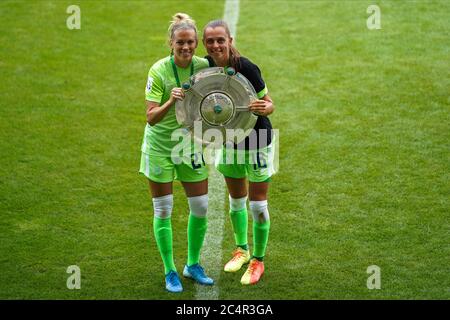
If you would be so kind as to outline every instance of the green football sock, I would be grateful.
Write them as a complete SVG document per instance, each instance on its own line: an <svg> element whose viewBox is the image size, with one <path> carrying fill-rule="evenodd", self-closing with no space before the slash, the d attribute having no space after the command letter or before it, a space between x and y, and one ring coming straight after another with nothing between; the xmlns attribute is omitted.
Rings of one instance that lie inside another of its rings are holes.
<svg viewBox="0 0 450 320"><path fill-rule="evenodd" d="M187 231L188 239L188 258L187 265L190 266L199 263L200 257L200 253L203 243L207 228L207 217L198 217L190 213L188 221L188 227Z"/></svg>
<svg viewBox="0 0 450 320"><path fill-rule="evenodd" d="M253 244L254 248L253 251L253 255L254 257L258 257L261 259L264 257L267 245L270 227L270 220L263 223L259 223L255 221L253 221Z"/></svg>
<svg viewBox="0 0 450 320"><path fill-rule="evenodd" d="M172 237L172 231L171 220L170 218L164 219L159 218L155 216L153 222L153 227L155 239L162 259L164 264L165 274L169 273L171 270L176 271L176 269L173 258Z"/></svg>
<svg viewBox="0 0 450 320"><path fill-rule="evenodd" d="M235 241L237 246L248 249L247 243L248 243L247 237L248 225L248 216L247 209L245 208L237 211L230 210L230 216L234 233Z"/></svg>

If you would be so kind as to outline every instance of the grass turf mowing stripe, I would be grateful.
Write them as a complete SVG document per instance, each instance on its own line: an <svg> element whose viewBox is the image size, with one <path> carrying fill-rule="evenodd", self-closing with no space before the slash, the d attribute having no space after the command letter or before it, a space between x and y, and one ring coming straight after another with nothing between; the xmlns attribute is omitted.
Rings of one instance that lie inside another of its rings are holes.
<svg viewBox="0 0 450 320"><path fill-rule="evenodd" d="M200 285L196 285L196 300L217 300L219 297L219 290L218 283L222 269L222 245L224 225L224 211L225 207L224 194L226 187L222 176L215 168L212 164L209 172L209 197L208 220L208 231L205 237L205 245L202 252L202 259L205 265L209 267L207 271L210 276L215 280L215 285L209 287ZM226 0L223 19L228 23L230 30L231 36L235 39L237 25L239 14L239 0ZM207 158L214 159L211 155L207 155Z"/></svg>

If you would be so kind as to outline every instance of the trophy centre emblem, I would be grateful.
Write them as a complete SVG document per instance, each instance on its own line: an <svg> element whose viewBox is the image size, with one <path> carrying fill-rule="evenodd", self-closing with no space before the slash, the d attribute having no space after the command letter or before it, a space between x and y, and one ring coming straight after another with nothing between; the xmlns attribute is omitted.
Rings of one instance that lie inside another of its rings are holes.
<svg viewBox="0 0 450 320"><path fill-rule="evenodd" d="M234 104L230 97L226 93L220 92L214 92L207 95L203 100L200 105L200 114L203 120L207 123L212 126L222 126L231 120L234 116Z"/></svg>

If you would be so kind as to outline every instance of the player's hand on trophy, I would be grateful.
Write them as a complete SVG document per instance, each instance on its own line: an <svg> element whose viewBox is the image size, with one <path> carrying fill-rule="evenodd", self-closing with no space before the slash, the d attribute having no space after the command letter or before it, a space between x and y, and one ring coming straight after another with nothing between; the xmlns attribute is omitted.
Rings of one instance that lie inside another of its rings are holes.
<svg viewBox="0 0 450 320"><path fill-rule="evenodd" d="M258 115L266 116L272 113L273 111L273 105L271 101L263 100L253 100L249 106L249 110L254 113Z"/></svg>
<svg viewBox="0 0 450 320"><path fill-rule="evenodd" d="M173 88L171 92L170 99L172 103L176 102L176 100L183 100L185 95L183 89L181 88L176 88L178 87L174 88Z"/></svg>

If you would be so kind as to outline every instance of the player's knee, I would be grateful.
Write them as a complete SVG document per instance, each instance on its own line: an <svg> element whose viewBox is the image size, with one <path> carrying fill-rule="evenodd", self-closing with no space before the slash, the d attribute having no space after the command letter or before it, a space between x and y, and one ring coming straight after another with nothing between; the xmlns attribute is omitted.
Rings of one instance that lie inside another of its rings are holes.
<svg viewBox="0 0 450 320"><path fill-rule="evenodd" d="M155 216L161 219L166 219L171 217L172 210L173 206L173 194L171 194L164 196L151 199L153 200L154 214Z"/></svg>
<svg viewBox="0 0 450 320"><path fill-rule="evenodd" d="M197 217L201 218L206 216L208 208L208 195L206 194L204 195L192 197L188 197L188 201L191 214L192 214Z"/></svg>
<svg viewBox="0 0 450 320"><path fill-rule="evenodd" d="M268 203L267 199L262 201L250 201L249 204L250 210L252 214L254 221L261 223L268 222L270 219L268 209Z"/></svg>
<svg viewBox="0 0 450 320"><path fill-rule="evenodd" d="M239 211L245 209L246 207L247 196L240 198L233 198L230 196L229 195L230 209L233 211Z"/></svg>

